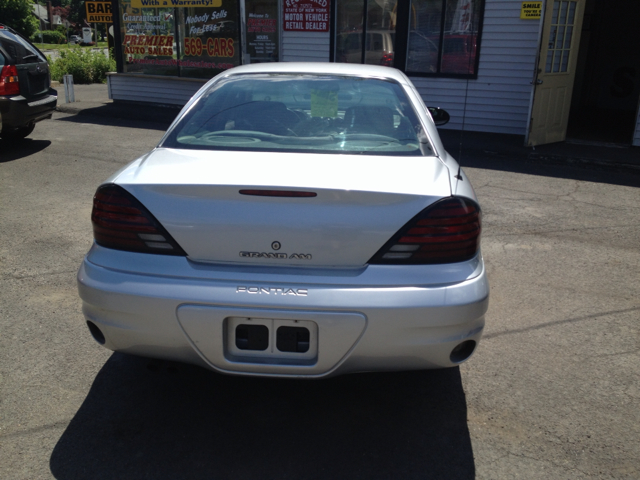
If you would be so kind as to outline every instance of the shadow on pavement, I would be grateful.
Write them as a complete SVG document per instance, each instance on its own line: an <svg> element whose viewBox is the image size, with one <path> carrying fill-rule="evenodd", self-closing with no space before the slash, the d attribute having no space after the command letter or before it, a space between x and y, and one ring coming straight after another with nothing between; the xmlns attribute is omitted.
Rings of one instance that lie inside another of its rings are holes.
<svg viewBox="0 0 640 480"><path fill-rule="evenodd" d="M465 168L474 168L496 170L517 173L636 187L640 187L640 147L613 147L575 144L566 142L538 146L534 148L524 146L524 136L440 129L439 133L446 150Z"/></svg>
<svg viewBox="0 0 640 480"><path fill-rule="evenodd" d="M83 109L76 111L67 107L59 111L72 115L61 117L57 117L57 120L79 123L90 123L102 125L159 130L166 130L178 114L181 108L175 107L136 106L129 104L122 104L110 103L96 107Z"/></svg>
<svg viewBox="0 0 640 480"><path fill-rule="evenodd" d="M18 141L9 141L0 139L0 163L5 163L26 157L42 151L51 145L51 141L45 140L35 140L28 138Z"/></svg>
<svg viewBox="0 0 640 480"><path fill-rule="evenodd" d="M222 376L197 367L167 362L158 362L116 353L112 355L97 376L86 399L53 450L50 461L51 471L56 478L133 479L215 478L220 479L324 479L425 478L474 479L475 471L471 443L467 425L467 408L458 368L420 372L350 375L319 381L260 379Z"/></svg>

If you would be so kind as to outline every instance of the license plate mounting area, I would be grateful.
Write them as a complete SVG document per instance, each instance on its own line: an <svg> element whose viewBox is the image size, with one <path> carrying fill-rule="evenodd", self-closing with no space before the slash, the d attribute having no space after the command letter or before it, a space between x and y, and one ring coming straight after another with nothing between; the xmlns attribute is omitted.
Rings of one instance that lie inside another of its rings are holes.
<svg viewBox="0 0 640 480"><path fill-rule="evenodd" d="M316 323L310 320L280 319L245 317L227 317L225 321L225 353L229 360L236 361L264 361L289 360L294 363L299 362L307 364L317 358L318 350L318 327Z"/></svg>

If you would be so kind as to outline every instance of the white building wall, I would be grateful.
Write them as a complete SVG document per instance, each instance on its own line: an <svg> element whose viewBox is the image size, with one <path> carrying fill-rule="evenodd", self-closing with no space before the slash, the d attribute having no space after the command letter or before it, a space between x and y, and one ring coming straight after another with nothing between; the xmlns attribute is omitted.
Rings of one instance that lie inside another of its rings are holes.
<svg viewBox="0 0 640 480"><path fill-rule="evenodd" d="M107 74L109 99L137 102L148 102L159 104L182 106L209 80L147 75L123 74Z"/></svg>
<svg viewBox="0 0 640 480"><path fill-rule="evenodd" d="M450 112L451 120L446 126L439 128L459 129L524 135L526 130L538 44L540 21L519 19L521 6L521 2L510 0L486 0L483 29L480 47L480 60L477 80L415 77L411 78L427 105L441 107Z"/></svg>
<svg viewBox="0 0 640 480"><path fill-rule="evenodd" d="M281 36L282 44L282 61L291 62L328 62L330 58L330 32L297 32L283 31Z"/></svg>

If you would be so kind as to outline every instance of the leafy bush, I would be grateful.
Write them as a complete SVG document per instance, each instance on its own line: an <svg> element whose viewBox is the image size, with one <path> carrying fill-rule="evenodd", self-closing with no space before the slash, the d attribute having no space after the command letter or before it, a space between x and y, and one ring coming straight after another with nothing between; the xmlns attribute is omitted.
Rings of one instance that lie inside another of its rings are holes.
<svg viewBox="0 0 640 480"><path fill-rule="evenodd" d="M101 83L105 82L107 72L116 70L116 64L114 58L107 58L103 53L79 48L73 48L66 50L60 50L60 57L54 60L49 59L51 75L52 80L62 81L65 74L69 74L73 75L74 83L80 84Z"/></svg>
<svg viewBox="0 0 640 480"><path fill-rule="evenodd" d="M57 30L52 31L42 31L42 40L44 43L55 44L62 44L66 43L66 39L65 34ZM36 34L39 40L40 35Z"/></svg>
<svg viewBox="0 0 640 480"><path fill-rule="evenodd" d="M83 41L78 45L83 46L94 46L95 44L96 43L92 41L88 42L85 42Z"/></svg>

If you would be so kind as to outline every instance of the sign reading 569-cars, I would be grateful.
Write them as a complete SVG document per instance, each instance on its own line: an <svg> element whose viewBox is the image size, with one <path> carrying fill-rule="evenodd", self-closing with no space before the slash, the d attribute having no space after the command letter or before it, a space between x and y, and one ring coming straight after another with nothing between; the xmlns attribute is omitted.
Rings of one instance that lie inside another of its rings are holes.
<svg viewBox="0 0 640 480"><path fill-rule="evenodd" d="M112 5L110 1L85 1L86 11L86 16L87 22L92 23L112 23L113 20L112 15Z"/></svg>

